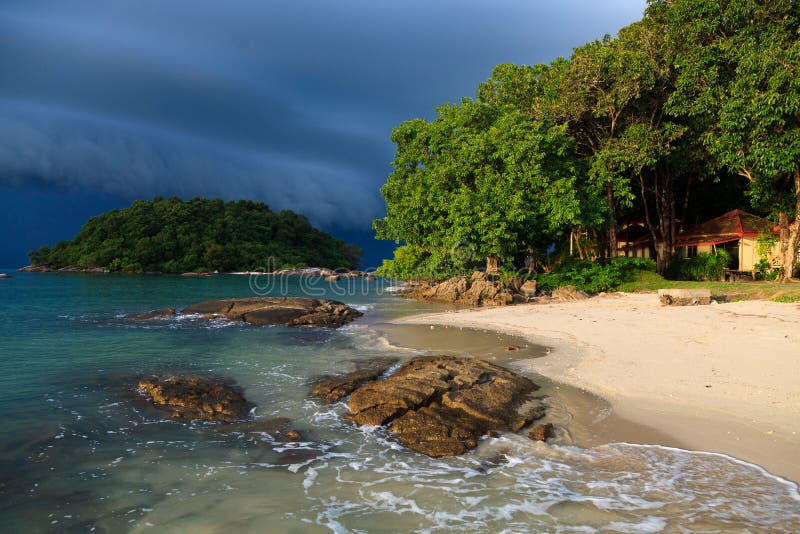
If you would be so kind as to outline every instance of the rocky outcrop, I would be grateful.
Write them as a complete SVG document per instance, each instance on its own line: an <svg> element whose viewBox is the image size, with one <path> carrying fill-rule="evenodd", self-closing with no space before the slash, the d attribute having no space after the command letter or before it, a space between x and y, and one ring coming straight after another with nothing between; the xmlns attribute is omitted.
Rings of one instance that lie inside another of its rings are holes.
<svg viewBox="0 0 800 534"><path fill-rule="evenodd" d="M435 457L462 454L475 447L480 437L494 430L518 431L544 412L541 405L530 406L528 413L520 413L519 408L538 387L525 377L481 360L448 356L414 357L385 380L371 382L354 390L350 396L348 405L351 411L351 419L359 425L387 425L402 444L416 451Z"/></svg>
<svg viewBox="0 0 800 534"><path fill-rule="evenodd" d="M458 276L436 284L423 284L409 288L403 295L420 300L440 302L448 302L472 306L491 305L505 305L527 301L529 297L513 287L503 284L498 277L481 272L476 272L471 276Z"/></svg>
<svg viewBox="0 0 800 534"><path fill-rule="evenodd" d="M259 325L283 325L291 327L304 326L318 326L334 328L340 327L363 315L363 314L339 301L303 298L271 297L252 297L250 298L214 300L190 305L182 311L186 314L200 314L207 317L224 317L228 319Z"/></svg>
<svg viewBox="0 0 800 534"><path fill-rule="evenodd" d="M179 419L230 422L245 419L254 406L243 395L240 389L228 381L199 376L185 376L180 375L167 378L150 377L139 380L136 391L152 402L155 406L168 412L171 417Z"/></svg>
<svg viewBox="0 0 800 534"><path fill-rule="evenodd" d="M11 275L10 275L6 273L0 273L0 278L11 278Z"/></svg>
<svg viewBox="0 0 800 534"><path fill-rule="evenodd" d="M358 387L379 378L399 360L396 358L380 358L361 362L357 370L341 376L333 377L327 377L317 382L314 386L312 391L312 395L320 398L327 404L337 401L347 396Z"/></svg>
<svg viewBox="0 0 800 534"><path fill-rule="evenodd" d="M174 308L166 308L162 309L154 310L147 312L141 313L130 316L131 319L139 321L145 321L159 319L164 319L172 317L175 315L176 311Z"/></svg>
<svg viewBox="0 0 800 534"><path fill-rule="evenodd" d="M16 270L19 272L52 272L56 271L48 265L35 265L31 265L27 265Z"/></svg>
<svg viewBox="0 0 800 534"><path fill-rule="evenodd" d="M29 265L18 269L19 272L34 272L38 273L45 272L72 273L99 274L107 274L111 272L109 269L98 267L91 267L67 266L57 269L51 268L49 265L44 264L40 265Z"/></svg>

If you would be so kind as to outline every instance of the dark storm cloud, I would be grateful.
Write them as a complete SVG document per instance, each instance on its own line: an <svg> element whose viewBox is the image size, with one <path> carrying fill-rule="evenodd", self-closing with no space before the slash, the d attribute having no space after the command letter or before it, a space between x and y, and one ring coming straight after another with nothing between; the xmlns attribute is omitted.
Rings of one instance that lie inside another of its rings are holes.
<svg viewBox="0 0 800 534"><path fill-rule="evenodd" d="M640 17L644 1L597 2L465 1L419 2L312 1L296 2L182 0L42 2L6 0L0 10L0 186L87 189L129 198L174 194L261 199L273 206L303 212L317 223L347 227L364 226L383 209L378 190L385 179L392 154L389 132L400 120L432 113L433 106L473 94L476 85L500 62L533 63L547 60Z"/></svg>

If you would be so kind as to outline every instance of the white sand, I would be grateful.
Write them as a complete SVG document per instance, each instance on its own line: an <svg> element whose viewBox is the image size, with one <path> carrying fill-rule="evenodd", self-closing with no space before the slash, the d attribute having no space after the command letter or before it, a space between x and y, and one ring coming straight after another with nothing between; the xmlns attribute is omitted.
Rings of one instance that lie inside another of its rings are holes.
<svg viewBox="0 0 800 534"><path fill-rule="evenodd" d="M693 449L722 452L762 465L776 474L800 481L800 305L755 301L688 307L661 307L655 294L615 294L574 302L541 305L537 304L421 315L405 318L398 322L477 327L525 336L533 342L553 348L549 356L527 361L529 369L553 379L588 390L607 399L619 416L659 430Z"/></svg>

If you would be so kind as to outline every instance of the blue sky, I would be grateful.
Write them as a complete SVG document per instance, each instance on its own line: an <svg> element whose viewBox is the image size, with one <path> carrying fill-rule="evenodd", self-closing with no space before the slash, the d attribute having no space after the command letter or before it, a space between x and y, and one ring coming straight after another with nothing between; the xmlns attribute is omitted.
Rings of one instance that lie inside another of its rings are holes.
<svg viewBox="0 0 800 534"><path fill-rule="evenodd" d="M172 0L47 2L32 0L4 0L0 6L0 196L4 220L0 266L22 266L27 250L73 236L89 216L153 195L262 200L275 209L291 209L304 214L316 225L365 247L365 263L372 265L391 251L391 245L371 242L370 222L385 209L378 190L388 174L393 153L390 130L404 119L433 116L433 107L471 95L497 63L543 63L642 17L645 0L598 1L364 1Z"/></svg>

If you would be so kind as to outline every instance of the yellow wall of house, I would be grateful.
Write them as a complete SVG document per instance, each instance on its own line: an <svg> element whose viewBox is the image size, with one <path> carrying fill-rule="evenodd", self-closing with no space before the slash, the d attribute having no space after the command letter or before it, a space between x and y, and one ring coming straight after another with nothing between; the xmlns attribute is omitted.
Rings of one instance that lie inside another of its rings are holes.
<svg viewBox="0 0 800 534"><path fill-rule="evenodd" d="M740 271L747 271L753 270L755 266L761 259L758 253L757 238L751 237L743 237L740 242L739 253ZM780 264L780 248L779 243L775 242L767 255L767 260L771 263L776 266Z"/></svg>

